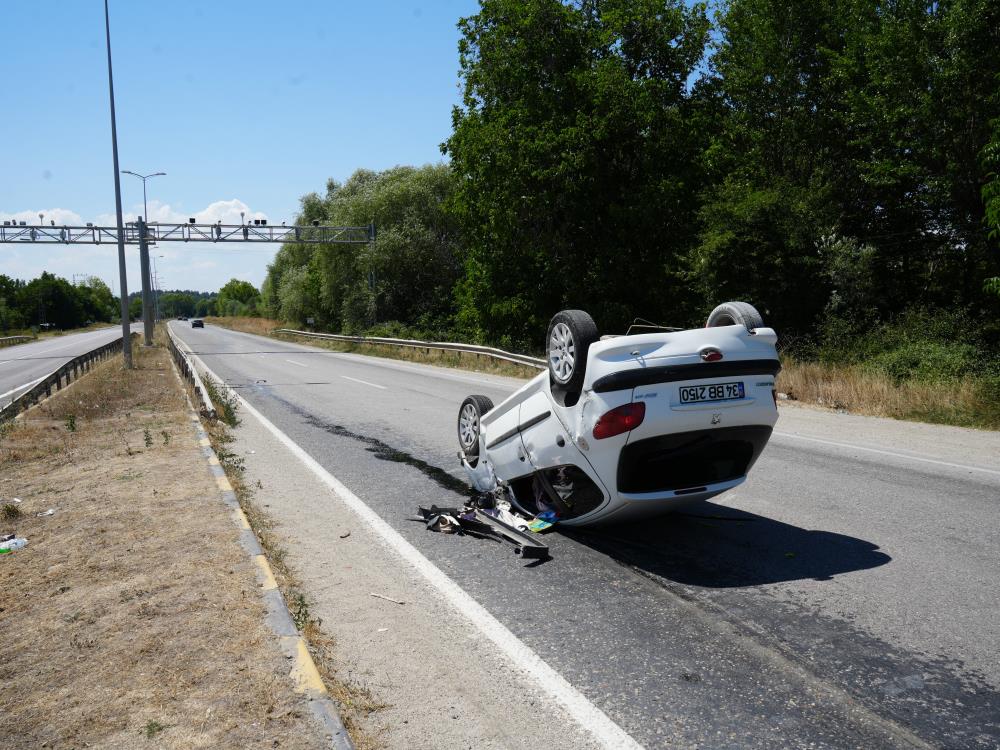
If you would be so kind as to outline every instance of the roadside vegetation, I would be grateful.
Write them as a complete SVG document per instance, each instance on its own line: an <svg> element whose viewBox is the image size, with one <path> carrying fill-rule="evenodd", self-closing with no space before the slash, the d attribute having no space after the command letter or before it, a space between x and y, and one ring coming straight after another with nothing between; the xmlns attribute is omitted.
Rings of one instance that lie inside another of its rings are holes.
<svg viewBox="0 0 1000 750"><path fill-rule="evenodd" d="M10 747L278 747L316 748L329 746L287 677L287 663L266 623L254 571L195 439L183 390L161 340L154 348L135 347L135 369L123 370L119 359L108 360L16 420L0 426L0 534L14 533L28 540L26 547L0 557L0 678L9 689L0 692L4 737Z"/></svg>
<svg viewBox="0 0 1000 750"><path fill-rule="evenodd" d="M0 274L0 336L21 335L33 335L40 331L54 330L77 329L101 323L109 323L120 319L118 302L107 285L98 277L87 277L75 284L44 271L39 277L27 282Z"/></svg>
<svg viewBox="0 0 1000 750"><path fill-rule="evenodd" d="M765 0L728 0L709 6L673 0L612 0L580 4L549 0L482 0L478 14L460 20L459 66L464 98L453 112L453 132L441 147L450 163L358 172L303 197L298 224L377 225L377 241L368 247L286 245L279 250L257 297L247 294L216 313L261 316L323 331L482 343L522 352L540 351L549 316L561 308L581 307L591 312L604 332L621 332L637 316L669 325L699 326L715 304L732 299L750 300L779 333L786 366L782 385L798 399L868 413L988 427L999 425L1000 342L1000 5L985 0L879 5L852 0L776 4Z"/></svg>

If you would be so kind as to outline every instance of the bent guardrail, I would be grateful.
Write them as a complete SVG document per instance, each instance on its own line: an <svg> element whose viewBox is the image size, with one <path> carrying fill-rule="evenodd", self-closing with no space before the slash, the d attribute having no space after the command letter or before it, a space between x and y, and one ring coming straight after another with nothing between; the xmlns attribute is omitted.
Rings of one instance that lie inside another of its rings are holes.
<svg viewBox="0 0 1000 750"><path fill-rule="evenodd" d="M78 356L68 361L52 373L30 384L30 388L6 405L0 408L0 422L8 421L30 407L51 396L53 390L60 390L90 370L95 362L106 358L122 350L122 336L115 340ZM131 333L131 338L139 335L136 333Z"/></svg>
<svg viewBox="0 0 1000 750"><path fill-rule="evenodd" d="M370 337L334 334L320 333L280 328L272 332L315 338L342 341L346 343L385 345L430 350L451 351L478 355L523 365L541 370L545 369L547 365L544 359L509 352L492 347L450 342L438 342L378 337Z"/></svg>
<svg viewBox="0 0 1000 750"><path fill-rule="evenodd" d="M4 347L32 341L35 339L31 336L17 335L19 336L0 337L0 348Z"/></svg>
<svg viewBox="0 0 1000 750"><path fill-rule="evenodd" d="M214 419L218 416L203 382L194 365L188 356L188 352L182 349L183 342L176 338L167 324L166 328L168 335L168 348L182 374L191 384L201 403L200 412L205 418Z"/></svg>

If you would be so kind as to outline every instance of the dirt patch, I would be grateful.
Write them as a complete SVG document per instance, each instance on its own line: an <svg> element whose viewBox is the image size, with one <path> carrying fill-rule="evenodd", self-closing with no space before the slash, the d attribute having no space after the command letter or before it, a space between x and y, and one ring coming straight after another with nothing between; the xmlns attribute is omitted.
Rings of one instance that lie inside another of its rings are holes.
<svg viewBox="0 0 1000 750"><path fill-rule="evenodd" d="M256 576L195 439L183 393L164 347L150 349L136 347L136 369L124 372L114 358L0 432L0 502L19 509L0 516L0 531L28 538L28 547L0 558L0 712L6 747L136 747L320 747L328 745L303 700L293 692L287 663L265 621Z"/></svg>

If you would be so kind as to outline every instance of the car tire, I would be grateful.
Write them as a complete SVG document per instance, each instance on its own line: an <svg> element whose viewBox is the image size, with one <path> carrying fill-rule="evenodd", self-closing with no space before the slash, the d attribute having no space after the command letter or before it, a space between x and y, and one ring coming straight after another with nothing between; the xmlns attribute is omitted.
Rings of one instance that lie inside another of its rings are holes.
<svg viewBox="0 0 1000 750"><path fill-rule="evenodd" d="M758 310L747 302L731 301L719 305L709 315L706 327L717 327L735 325L743 325L749 330L764 327L764 321Z"/></svg>
<svg viewBox="0 0 1000 750"><path fill-rule="evenodd" d="M550 321L546 338L546 353L551 385L569 392L576 392L581 389L584 378L589 346L599 340L598 329L592 317L583 310L564 310L557 313Z"/></svg>
<svg viewBox="0 0 1000 750"><path fill-rule="evenodd" d="M461 405L458 416L457 427L459 446L464 453L470 466L474 467L478 464L479 456L479 440L481 432L481 417L493 409L494 405L491 399L482 395L473 395L466 398Z"/></svg>

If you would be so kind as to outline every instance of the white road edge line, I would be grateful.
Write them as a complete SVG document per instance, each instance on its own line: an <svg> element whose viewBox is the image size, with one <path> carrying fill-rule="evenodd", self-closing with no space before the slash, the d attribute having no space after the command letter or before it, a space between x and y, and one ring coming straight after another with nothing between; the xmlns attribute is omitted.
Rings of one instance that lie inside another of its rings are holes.
<svg viewBox="0 0 1000 750"><path fill-rule="evenodd" d="M49 375L45 375L35 380L30 382L19 386L0 395L0 399L17 392L31 387L39 383Z"/></svg>
<svg viewBox="0 0 1000 750"><path fill-rule="evenodd" d="M380 385L363 380L344 375L342 375L339 377L358 383L363 384L383 390L388 389L384 386Z"/></svg>
<svg viewBox="0 0 1000 750"><path fill-rule="evenodd" d="M289 359L285 359L286 362L302 367L308 367L308 365L295 361Z"/></svg>
<svg viewBox="0 0 1000 750"><path fill-rule="evenodd" d="M575 721L605 748L642 750L642 746L581 693L448 576L444 573L303 449L252 406L240 394L233 392L239 404L254 417L286 447L353 511L364 520L383 541L407 562L433 587L519 668L536 681L540 688L564 708ZM197 357L206 372L220 382L224 382Z"/></svg>
<svg viewBox="0 0 1000 750"><path fill-rule="evenodd" d="M952 468L983 473L1000 476L1000 471L969 465L949 462L885 450L866 447L840 442L804 436L786 432L774 431L773 435L839 447L851 450L856 450L936 465Z"/></svg>

